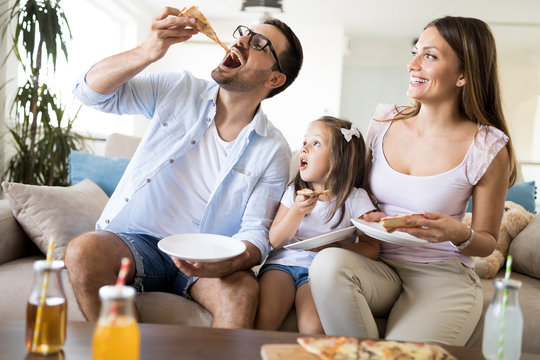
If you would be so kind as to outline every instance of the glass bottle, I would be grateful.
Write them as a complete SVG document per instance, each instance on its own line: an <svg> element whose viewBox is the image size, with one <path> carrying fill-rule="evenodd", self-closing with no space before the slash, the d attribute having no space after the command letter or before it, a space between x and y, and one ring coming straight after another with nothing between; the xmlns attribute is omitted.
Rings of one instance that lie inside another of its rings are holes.
<svg viewBox="0 0 540 360"><path fill-rule="evenodd" d="M486 312L485 316L482 349L483 354L488 360L495 359L516 360L520 358L521 352L523 325L523 318L519 303L519 290L522 285L520 281L514 280L494 279L495 292L494 296ZM498 354L501 349L502 354Z"/></svg>
<svg viewBox="0 0 540 360"><path fill-rule="evenodd" d="M62 348L65 342L66 338L67 303L61 280L61 271L64 267L64 262L59 260L47 262L46 260L35 261L33 266L34 270L34 280L32 290L28 299L26 317L26 346L31 353L36 353L44 355L58 353Z"/></svg>
<svg viewBox="0 0 540 360"><path fill-rule="evenodd" d="M93 360L114 360L118 359L131 360L139 359L140 337L135 315L135 310L134 299L136 292L133 287L121 285L111 285L100 287L99 294L101 301L101 308L99 318L94 330L92 346Z"/></svg>

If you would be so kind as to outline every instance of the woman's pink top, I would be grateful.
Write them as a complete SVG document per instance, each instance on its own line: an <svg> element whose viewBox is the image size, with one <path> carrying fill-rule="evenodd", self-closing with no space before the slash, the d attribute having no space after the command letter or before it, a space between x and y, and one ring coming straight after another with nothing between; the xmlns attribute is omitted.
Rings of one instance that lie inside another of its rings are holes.
<svg viewBox="0 0 540 360"><path fill-rule="evenodd" d="M474 187L482 177L496 155L507 144L508 138L503 132L492 126L480 126L477 134L461 163L456 167L450 170L439 174L428 176L414 176L401 173L395 170L388 164L383 151L383 142L392 121L376 121L393 119L397 114L394 105L380 104L376 110L367 135L368 143L373 155L373 165L370 178L370 186L378 202L379 209L388 215L428 212L440 212L451 216L461 221L463 217L467 206L467 202L472 193ZM443 261L457 256L462 263L469 267L474 267L474 263L471 257L461 254L450 242L432 243L415 247L401 246L385 242L381 243L381 257L393 260L404 260L413 262L426 263Z"/></svg>

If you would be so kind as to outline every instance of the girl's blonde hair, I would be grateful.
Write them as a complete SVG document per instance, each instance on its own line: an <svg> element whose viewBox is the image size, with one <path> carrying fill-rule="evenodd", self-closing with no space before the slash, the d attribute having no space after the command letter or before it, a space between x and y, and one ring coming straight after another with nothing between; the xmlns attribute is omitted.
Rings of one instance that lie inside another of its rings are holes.
<svg viewBox="0 0 540 360"><path fill-rule="evenodd" d="M352 123L349 121L329 116L324 116L316 120L325 124L331 131L330 169L323 182L324 189L330 190L330 193L336 196L335 205L329 215L328 221L333 218L337 211L341 208L341 214L339 220L333 227L337 226L343 220L345 203L353 188L362 188L371 194L369 189L368 180L371 161L367 160L367 149L362 135L358 131L359 137L353 135L348 143L340 129L351 129ZM313 185L302 180L299 170L295 177L290 183L294 184L295 191L306 188L313 189Z"/></svg>

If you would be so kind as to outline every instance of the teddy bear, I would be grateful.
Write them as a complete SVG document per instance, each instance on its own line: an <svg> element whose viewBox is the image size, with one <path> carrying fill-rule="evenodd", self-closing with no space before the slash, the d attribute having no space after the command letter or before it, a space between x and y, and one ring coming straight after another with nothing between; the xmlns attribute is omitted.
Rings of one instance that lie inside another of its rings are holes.
<svg viewBox="0 0 540 360"><path fill-rule="evenodd" d="M522 206L511 201L506 200L498 238L495 250L489 256L483 257L472 257L475 263L475 271L480 278L493 278L504 264L508 253L508 249L511 241L535 216L523 208ZM470 227L472 215L471 213L466 213L462 221L466 225Z"/></svg>

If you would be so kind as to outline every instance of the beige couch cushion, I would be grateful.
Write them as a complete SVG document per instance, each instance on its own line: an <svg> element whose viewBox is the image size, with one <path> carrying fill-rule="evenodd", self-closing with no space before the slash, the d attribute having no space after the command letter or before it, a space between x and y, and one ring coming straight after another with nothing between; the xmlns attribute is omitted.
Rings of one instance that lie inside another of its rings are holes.
<svg viewBox="0 0 540 360"><path fill-rule="evenodd" d="M12 261L0 266L0 289L9 289L9 292L2 293L2 297L0 309L0 321L15 320L21 320L26 319L26 301L31 293L34 277L33 262L44 259L44 255L35 255ZM67 270L63 269L61 275L62 286L65 292L68 307L67 312L69 321L83 321L85 319L78 307L68 276Z"/></svg>
<svg viewBox="0 0 540 360"><path fill-rule="evenodd" d="M131 158L134 154L141 140L140 137L126 135L117 133L112 133L108 138L106 143L105 152L105 156L110 157Z"/></svg>
<svg viewBox="0 0 540 360"><path fill-rule="evenodd" d="M513 260L512 267L515 271L532 276L536 278L540 279L540 216L537 215L512 241L509 248L509 254L512 255Z"/></svg>
<svg viewBox="0 0 540 360"><path fill-rule="evenodd" d="M42 252L46 254L50 238L54 238L53 258L57 259L64 259L65 248L70 240L81 233L93 230L96 222L107 202L108 198L101 188L89 180L85 180L77 184L69 187L41 186L4 182L2 184L6 197L9 201L13 214L26 233Z"/></svg>

